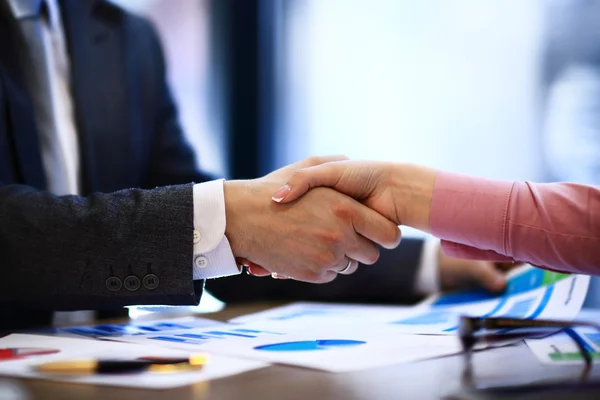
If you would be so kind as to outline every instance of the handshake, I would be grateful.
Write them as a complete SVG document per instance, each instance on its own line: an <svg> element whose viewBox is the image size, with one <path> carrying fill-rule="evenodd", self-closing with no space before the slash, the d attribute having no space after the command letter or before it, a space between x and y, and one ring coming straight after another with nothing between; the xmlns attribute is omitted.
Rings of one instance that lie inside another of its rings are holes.
<svg viewBox="0 0 600 400"><path fill-rule="evenodd" d="M360 263L370 265L379 259L379 248L392 249L399 245L401 237L400 225L405 225L427 232L429 228L429 212L437 171L416 165L378 162L351 161L341 156L312 157L275 171L259 179L243 181L226 181L224 187L227 226L225 232L238 263L248 267L251 275L287 278L314 283L330 282L340 274L352 274ZM501 290L505 283L503 275L493 263L452 259L439 254L440 282L465 283L472 280L492 290Z"/></svg>

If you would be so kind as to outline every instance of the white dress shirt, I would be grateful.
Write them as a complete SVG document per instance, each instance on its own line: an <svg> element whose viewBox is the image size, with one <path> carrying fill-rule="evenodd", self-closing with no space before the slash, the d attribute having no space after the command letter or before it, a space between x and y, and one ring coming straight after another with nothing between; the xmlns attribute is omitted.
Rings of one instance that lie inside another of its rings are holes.
<svg viewBox="0 0 600 400"><path fill-rule="evenodd" d="M74 106L69 84L70 80L69 62L65 45L65 37L57 1L53 0L46 0L49 12L49 20L44 29L45 55L50 71L52 103L56 126L39 133L44 136L41 152L49 190L57 195L79 194L80 159L77 133L74 117ZM192 262L194 280L222 277L240 273L225 234L226 222L223 179L210 182L195 184L193 188L194 216L194 233L190 232L194 239ZM439 245L434 241L427 241L424 247L417 276L416 288L424 294L437 290L437 253ZM66 169L67 175L59 173Z"/></svg>

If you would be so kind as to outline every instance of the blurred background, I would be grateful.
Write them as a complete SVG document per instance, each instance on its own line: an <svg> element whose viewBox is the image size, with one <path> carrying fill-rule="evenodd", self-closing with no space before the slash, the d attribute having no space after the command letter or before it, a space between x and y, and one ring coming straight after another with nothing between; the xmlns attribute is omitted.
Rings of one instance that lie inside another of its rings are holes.
<svg viewBox="0 0 600 400"><path fill-rule="evenodd" d="M256 177L313 154L344 154L352 158L409 161L453 171L495 178L543 181L565 180L600 185L600 0L146 0L114 0L121 5L150 18L159 30L169 65L169 79L180 107L181 121L205 169L230 178ZM587 303L600 305L600 293L595 282Z"/></svg>

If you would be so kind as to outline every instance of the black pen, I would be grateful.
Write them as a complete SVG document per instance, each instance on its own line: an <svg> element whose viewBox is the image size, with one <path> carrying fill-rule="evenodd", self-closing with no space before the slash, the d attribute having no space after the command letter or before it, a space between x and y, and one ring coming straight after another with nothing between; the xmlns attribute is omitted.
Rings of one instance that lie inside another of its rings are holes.
<svg viewBox="0 0 600 400"><path fill-rule="evenodd" d="M36 370L43 373L52 374L112 374L141 372L145 371L159 373L166 373L195 370L201 369L207 363L207 357L203 354L196 354L186 358L145 358L133 360L84 359L49 362L35 366Z"/></svg>

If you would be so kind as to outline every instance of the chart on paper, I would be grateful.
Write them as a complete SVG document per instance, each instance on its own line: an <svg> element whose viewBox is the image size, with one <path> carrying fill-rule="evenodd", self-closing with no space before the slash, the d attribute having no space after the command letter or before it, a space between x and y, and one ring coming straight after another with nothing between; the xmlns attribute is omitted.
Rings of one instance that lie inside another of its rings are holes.
<svg viewBox="0 0 600 400"><path fill-rule="evenodd" d="M241 328L231 327L230 329L210 330L191 330L169 332L169 334L151 335L142 336L128 341L147 344L149 341L160 342L165 346L175 348L189 349L188 345L204 345L213 341L220 341L224 339L239 338L254 339L260 337L275 337L284 335L284 333L265 331L254 329Z"/></svg>
<svg viewBox="0 0 600 400"><path fill-rule="evenodd" d="M584 349L590 356L595 363L600 362L600 334L597 330L589 328L578 328L576 329L569 329L565 332L558 333L554 335L539 339L527 339L526 344L538 359L544 364L561 365L581 365L583 362L583 357L573 338L574 334L578 336L584 345Z"/></svg>
<svg viewBox="0 0 600 400"><path fill-rule="evenodd" d="M116 324L103 324L83 326L66 327L38 330L27 333L66 337L70 337L98 339L113 338L124 336L129 336L140 335L177 330L186 330L194 328L200 328L221 325L221 322L203 318L185 317L175 319L148 321L140 321Z"/></svg>
<svg viewBox="0 0 600 400"><path fill-rule="evenodd" d="M509 275L507 287L504 293L497 295L481 290L442 294L434 296L426 300L423 304L428 306L426 310L418 311L413 315L391 322L402 328L402 332L425 333L455 333L460 315L467 315L481 317L508 317L526 319L536 319L541 318L571 320L579 313L587 292L589 276L563 274L527 266L518 269Z"/></svg>

